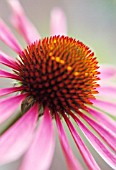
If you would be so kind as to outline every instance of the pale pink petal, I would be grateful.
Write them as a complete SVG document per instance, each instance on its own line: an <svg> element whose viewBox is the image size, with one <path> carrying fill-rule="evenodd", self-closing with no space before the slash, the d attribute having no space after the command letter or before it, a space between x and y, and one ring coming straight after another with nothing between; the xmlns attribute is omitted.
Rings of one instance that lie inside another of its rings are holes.
<svg viewBox="0 0 116 170"><path fill-rule="evenodd" d="M103 101L99 99L95 99L97 100L90 100L93 102L94 106L98 108L99 109L100 109L105 112L107 112L107 113L112 115L115 116L116 116L116 103L109 102L107 101Z"/></svg>
<svg viewBox="0 0 116 170"><path fill-rule="evenodd" d="M18 76L14 74L8 72L0 69L0 77L6 78L17 79L15 80L20 80L22 79Z"/></svg>
<svg viewBox="0 0 116 170"><path fill-rule="evenodd" d="M24 94L19 94L21 95L14 96L4 99L0 100L0 123L1 123L7 119L12 113L13 115L13 113L16 109L26 97L26 95Z"/></svg>
<svg viewBox="0 0 116 170"><path fill-rule="evenodd" d="M8 95L9 94L23 90L23 89L22 85L21 87L15 87L5 88L1 88L0 91L0 96Z"/></svg>
<svg viewBox="0 0 116 170"><path fill-rule="evenodd" d="M102 138L103 139L105 140L103 141L107 141L106 142L112 149L116 151L116 136L115 131L113 134L108 128L104 127L104 125L100 123L99 123L94 120L93 120L87 116L81 113L81 117L96 131Z"/></svg>
<svg viewBox="0 0 116 170"><path fill-rule="evenodd" d="M16 70L18 70L18 67L15 60L1 51L0 52L0 63L1 63L7 66Z"/></svg>
<svg viewBox="0 0 116 170"><path fill-rule="evenodd" d="M103 142L102 142L88 129L75 115L71 115L78 125L86 137L93 147L98 153L106 162L110 166L114 169L116 168L116 155L115 155L110 151L108 147L103 144Z"/></svg>
<svg viewBox="0 0 116 170"><path fill-rule="evenodd" d="M29 20L26 16L22 7L19 1L17 0L10 0L8 1L12 9L13 13L12 18L12 22L15 28L18 29L18 30L23 36L27 42L29 44L39 39L40 37L39 33L38 32L34 26Z"/></svg>
<svg viewBox="0 0 116 170"><path fill-rule="evenodd" d="M67 35L67 27L66 18L64 12L59 8L54 8L51 13L50 28L50 34L53 35Z"/></svg>
<svg viewBox="0 0 116 170"><path fill-rule="evenodd" d="M35 105L24 115L13 125L0 137L0 164L8 163L9 162L19 158L27 149L31 141L34 129L37 121L38 115L38 109L37 105Z"/></svg>
<svg viewBox="0 0 116 170"><path fill-rule="evenodd" d="M116 132L116 125L115 121L113 121L110 117L103 113L99 111L97 111L94 109L88 108L88 112L99 122L104 125L104 126L112 131L112 132Z"/></svg>
<svg viewBox="0 0 116 170"><path fill-rule="evenodd" d="M64 130L60 119L57 113L56 116L56 120L59 136L60 142L64 153L65 157L68 167L69 170L81 170L83 169L79 162L78 161L75 157L71 149L69 144Z"/></svg>
<svg viewBox="0 0 116 170"><path fill-rule="evenodd" d="M50 113L48 109L46 108L44 112L44 117L41 123L33 141L31 146L28 151L24 157L20 170L48 170L50 166L52 159L54 151L55 145L54 130L52 122L52 118Z"/></svg>
<svg viewBox="0 0 116 170"><path fill-rule="evenodd" d="M99 70L101 74L98 76L102 79L101 80L112 78L114 76L116 76L116 68L115 68L111 66L101 66L99 69Z"/></svg>
<svg viewBox="0 0 116 170"><path fill-rule="evenodd" d="M16 52L19 53L21 53L22 49L21 51L21 47L12 33L8 27L1 18L0 21L0 40L1 40L5 43L12 49Z"/></svg>
<svg viewBox="0 0 116 170"><path fill-rule="evenodd" d="M98 95L102 96L100 95L105 96L109 96L110 94L110 97L116 97L114 94L116 94L116 87L112 86L102 86L98 88L99 94Z"/></svg>
<svg viewBox="0 0 116 170"><path fill-rule="evenodd" d="M94 170L92 169L99 170L100 170L99 166L97 164L92 155L89 151L88 149L82 140L79 135L76 131L74 127L70 121L69 118L68 119L66 115L63 115L64 118L69 128L72 135L79 150L85 162L89 169L90 170Z"/></svg>

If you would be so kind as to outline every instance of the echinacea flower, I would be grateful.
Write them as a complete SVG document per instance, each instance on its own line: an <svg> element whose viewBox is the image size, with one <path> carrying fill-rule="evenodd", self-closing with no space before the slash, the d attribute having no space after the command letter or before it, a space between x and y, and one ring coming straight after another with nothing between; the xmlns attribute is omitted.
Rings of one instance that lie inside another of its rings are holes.
<svg viewBox="0 0 116 170"><path fill-rule="evenodd" d="M23 48L21 47L11 31L2 19L0 21L0 39L14 51L17 53L16 59L13 58L1 51L0 52L0 63L11 68L11 72L0 69L0 78L7 78L15 80L15 85L12 87L4 88L0 89L0 97L5 96L4 98L0 98L0 123L3 124L16 110L21 105L21 111L16 121L11 124L9 128L5 129L1 134L0 139L0 164L3 164L19 158L23 153L24 156L19 170L46 170L50 168L51 162L53 157L55 145L55 138L53 121L55 121L58 132L61 145L67 164L69 170L81 170L83 168L73 153L69 143L62 123L65 122L89 170L99 170L100 168L78 132L77 127L79 128L96 151L106 163L114 169L116 169L116 126L115 119L116 103L111 100L116 98L114 95L116 92L116 88L115 84L107 85L107 81L116 77L116 68L111 66L99 66L96 58L91 50L81 42L67 36L66 33L66 21L64 13L60 9L56 8L51 15L51 37L41 38L38 32L27 18L20 3L16 0L9 1L13 11L12 22L13 20L13 26L17 29L27 42L27 47ZM10 94L14 93L16 94L6 98L6 95Z"/></svg>

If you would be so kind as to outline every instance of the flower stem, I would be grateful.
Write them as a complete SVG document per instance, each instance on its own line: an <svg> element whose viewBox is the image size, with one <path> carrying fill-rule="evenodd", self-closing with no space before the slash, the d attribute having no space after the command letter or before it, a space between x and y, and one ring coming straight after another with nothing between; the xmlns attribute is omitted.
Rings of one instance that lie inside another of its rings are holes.
<svg viewBox="0 0 116 170"><path fill-rule="evenodd" d="M0 125L0 136L4 133L15 123L16 123L17 119L18 121L19 119L22 115L21 112L19 112L14 116L13 116L10 118L5 122L2 122L4 123Z"/></svg>

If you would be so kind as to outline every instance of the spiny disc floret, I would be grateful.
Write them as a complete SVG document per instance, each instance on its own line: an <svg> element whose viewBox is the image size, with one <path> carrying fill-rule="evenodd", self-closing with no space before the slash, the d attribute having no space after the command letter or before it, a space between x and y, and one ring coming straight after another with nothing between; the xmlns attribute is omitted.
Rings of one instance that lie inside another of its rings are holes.
<svg viewBox="0 0 116 170"><path fill-rule="evenodd" d="M75 110L80 108L85 110L85 104L91 104L90 99L94 98L94 94L97 93L96 88L99 85L95 82L100 78L97 77L98 73L97 69L98 69L97 63L96 59L90 49L81 42L66 36L54 36L49 38L45 38L35 42L28 46L20 55L20 60L18 60L19 70L17 73L21 78L21 83L24 89L23 92L26 92L28 95L33 97L35 101L38 101L43 107L48 106L52 112L58 111L59 112L69 109Z"/></svg>

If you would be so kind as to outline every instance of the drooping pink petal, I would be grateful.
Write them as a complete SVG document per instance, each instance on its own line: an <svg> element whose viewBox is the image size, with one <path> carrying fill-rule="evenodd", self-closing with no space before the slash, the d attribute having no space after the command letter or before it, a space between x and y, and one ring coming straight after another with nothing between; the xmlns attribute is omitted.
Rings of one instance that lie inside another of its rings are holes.
<svg viewBox="0 0 116 170"><path fill-rule="evenodd" d="M1 123L7 119L16 109L26 97L26 95L24 94L20 94L20 95L9 97L5 99L0 100L0 123Z"/></svg>
<svg viewBox="0 0 116 170"><path fill-rule="evenodd" d="M101 80L112 78L114 76L116 76L116 68L115 68L111 66L101 66L99 69L99 70L101 74L98 76L102 79Z"/></svg>
<svg viewBox="0 0 116 170"><path fill-rule="evenodd" d="M0 63L1 63L7 66L16 70L18 69L18 67L15 60L1 51L0 52Z"/></svg>
<svg viewBox="0 0 116 170"><path fill-rule="evenodd" d="M12 19L12 23L17 30L18 28L18 30L23 36L27 42L29 44L39 39L40 37L39 33L38 32L34 26L29 20L26 16L22 7L19 1L17 0L10 0L8 1L11 7L13 12Z"/></svg>
<svg viewBox="0 0 116 170"><path fill-rule="evenodd" d="M116 116L116 103L109 102L107 101L103 101L99 99L95 99L97 100L92 100L93 104L94 102L94 106L95 106L103 111L108 113L109 114Z"/></svg>
<svg viewBox="0 0 116 170"><path fill-rule="evenodd" d="M54 8L51 13L50 28L50 34L53 35L67 35L67 27L66 18L64 13L61 9L57 7L58 8Z"/></svg>
<svg viewBox="0 0 116 170"><path fill-rule="evenodd" d="M116 155L113 154L106 145L102 144L104 143L100 141L87 127L73 114L71 115L78 125L82 131L83 133L86 137L93 147L97 152L108 164L109 165L114 169L115 169L116 165Z"/></svg>
<svg viewBox="0 0 116 170"><path fill-rule="evenodd" d="M105 126L106 128L110 129L113 133L116 132L116 124L110 117L103 113L99 111L97 111L94 109L88 108L88 112L99 122Z"/></svg>
<svg viewBox="0 0 116 170"><path fill-rule="evenodd" d="M116 94L116 87L112 86L102 86L98 88L98 89L100 95L109 96L110 94L110 98L112 95L112 97L116 97L116 96L113 95Z"/></svg>
<svg viewBox="0 0 116 170"><path fill-rule="evenodd" d="M0 77L6 78L17 79L15 80L20 80L22 79L18 76L14 74L8 72L0 69Z"/></svg>
<svg viewBox="0 0 116 170"><path fill-rule="evenodd" d="M97 164L92 155L89 151L88 149L82 140L79 135L76 131L74 127L70 121L69 118L66 117L66 115L63 115L64 118L69 128L72 135L79 150L85 162L89 169L90 170L94 170L92 169L99 170L100 170L99 166Z"/></svg>
<svg viewBox="0 0 116 170"><path fill-rule="evenodd" d="M113 133L107 128L102 125L102 124L97 122L94 120L93 120L87 116L81 113L81 117L96 131L102 138L103 139L104 139L109 146L114 150L116 151L116 136L115 132Z"/></svg>
<svg viewBox="0 0 116 170"><path fill-rule="evenodd" d="M24 115L13 125L0 137L0 164L8 163L9 162L18 159L27 149L32 139L33 132L37 121L38 115L38 107L36 104Z"/></svg>
<svg viewBox="0 0 116 170"><path fill-rule="evenodd" d="M16 87L4 88L0 89L0 96L8 95L9 94L23 90L23 89L22 85L21 87Z"/></svg>
<svg viewBox="0 0 116 170"><path fill-rule="evenodd" d="M0 40L1 40L6 44L12 49L19 54L22 50L21 51L21 47L12 33L8 27L1 18L0 21Z"/></svg>
<svg viewBox="0 0 116 170"><path fill-rule="evenodd" d="M52 159L54 151L55 146L54 129L53 127L51 115L47 107L44 112L44 117L38 129L34 139L31 145L31 146L24 157L22 164L22 167L21 165L20 170L48 170L50 166Z"/></svg>
<svg viewBox="0 0 116 170"><path fill-rule="evenodd" d="M75 157L71 149L69 144L65 133L60 119L57 113L56 116L56 120L59 136L60 142L64 153L65 157L68 167L69 170L81 170L83 169L79 162L78 161Z"/></svg>

